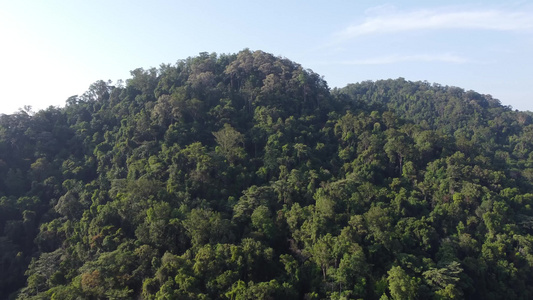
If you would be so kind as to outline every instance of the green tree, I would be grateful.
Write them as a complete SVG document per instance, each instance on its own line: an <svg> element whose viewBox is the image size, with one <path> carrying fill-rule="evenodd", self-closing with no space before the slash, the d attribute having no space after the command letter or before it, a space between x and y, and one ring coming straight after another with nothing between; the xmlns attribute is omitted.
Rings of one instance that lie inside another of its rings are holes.
<svg viewBox="0 0 533 300"><path fill-rule="evenodd" d="M237 159L241 159L245 157L245 152L243 147L244 143L244 136L233 128L230 124L226 123L222 129L216 132L213 132L217 143L219 146L218 150L232 165Z"/></svg>
<svg viewBox="0 0 533 300"><path fill-rule="evenodd" d="M387 273L388 275L387 280L389 285L389 289L392 299L414 299L417 297L418 289L418 284L419 280L414 277L409 276L400 266L393 266Z"/></svg>

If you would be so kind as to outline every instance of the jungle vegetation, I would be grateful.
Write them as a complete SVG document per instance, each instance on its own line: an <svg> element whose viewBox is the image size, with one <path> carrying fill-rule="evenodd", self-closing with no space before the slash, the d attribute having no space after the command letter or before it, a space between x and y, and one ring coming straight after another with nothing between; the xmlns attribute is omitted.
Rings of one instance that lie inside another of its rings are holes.
<svg viewBox="0 0 533 300"><path fill-rule="evenodd" d="M0 117L0 298L18 299L533 299L533 114L514 110L488 95L449 86L400 79L362 82L331 90L321 76L288 59L246 49L236 54L202 54L155 68L134 70L125 82L96 81L83 95L70 97L63 108L53 107L35 112L28 109Z"/></svg>

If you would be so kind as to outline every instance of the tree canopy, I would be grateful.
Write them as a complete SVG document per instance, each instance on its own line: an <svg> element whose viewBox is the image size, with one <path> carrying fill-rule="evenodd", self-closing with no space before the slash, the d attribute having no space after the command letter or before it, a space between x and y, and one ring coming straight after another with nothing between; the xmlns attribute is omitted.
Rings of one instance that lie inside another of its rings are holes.
<svg viewBox="0 0 533 300"><path fill-rule="evenodd" d="M533 114L515 111L489 96L449 86L396 79L362 82L331 90L321 76L288 59L246 49L236 54L205 53L154 69L135 69L126 83L95 82L84 95L70 97L63 108L52 107L33 113L29 109L0 117L0 299L468 299L533 299Z"/></svg>

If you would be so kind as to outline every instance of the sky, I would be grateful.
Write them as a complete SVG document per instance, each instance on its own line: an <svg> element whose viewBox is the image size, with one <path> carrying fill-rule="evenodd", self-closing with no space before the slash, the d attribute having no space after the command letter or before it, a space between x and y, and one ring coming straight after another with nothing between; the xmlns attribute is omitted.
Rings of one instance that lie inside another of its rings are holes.
<svg viewBox="0 0 533 300"><path fill-rule="evenodd" d="M35 111L52 106L63 106L70 96L83 94L94 81L101 80L128 80L133 69L157 67L197 55L201 52L236 53L243 49L260 50L290 59L323 76L330 88L343 87L350 83L402 77L411 81L426 81L491 95L514 109L533 111L533 1L383 1L286 1L211 1L63 0L16 0L0 0L0 113L10 114L29 104Z"/></svg>

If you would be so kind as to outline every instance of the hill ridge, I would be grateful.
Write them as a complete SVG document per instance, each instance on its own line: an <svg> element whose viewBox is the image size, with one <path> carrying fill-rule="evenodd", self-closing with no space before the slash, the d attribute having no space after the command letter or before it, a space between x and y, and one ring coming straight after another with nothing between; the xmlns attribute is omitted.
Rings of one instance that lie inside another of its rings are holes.
<svg viewBox="0 0 533 300"><path fill-rule="evenodd" d="M529 299L533 293L533 230L533 127L531 113L515 111L489 96L457 88L400 79L358 83L330 90L323 77L285 58L246 49L236 54L200 54L157 69L136 69L125 83L95 82L84 95L69 97L65 107L0 116L0 267L0 298L33 299L109 298L178 299L304 299L341 298L388 299L500 298Z"/></svg>

